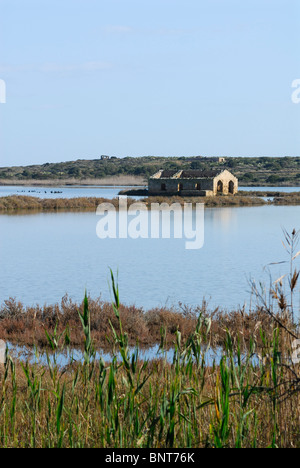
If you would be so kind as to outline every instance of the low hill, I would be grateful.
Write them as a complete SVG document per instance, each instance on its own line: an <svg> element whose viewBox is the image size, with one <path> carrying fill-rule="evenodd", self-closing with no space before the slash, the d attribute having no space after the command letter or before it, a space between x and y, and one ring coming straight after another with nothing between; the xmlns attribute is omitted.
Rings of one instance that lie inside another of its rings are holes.
<svg viewBox="0 0 300 468"><path fill-rule="evenodd" d="M41 165L37 165L14 167L6 167L0 168L0 184L26 183L30 181L41 182L56 182L60 184L69 183L90 183L102 181L122 184L122 180L129 185L146 182L148 177L160 169L171 170L191 169L210 170L222 167L234 173L239 179L239 183L244 186L300 186L300 157L261 157L257 158L251 157L247 158L241 157L226 157L224 162L219 162L219 158L209 158L197 156L193 157L164 157L146 156L144 157L133 157L71 161L58 163L48 163Z"/></svg>

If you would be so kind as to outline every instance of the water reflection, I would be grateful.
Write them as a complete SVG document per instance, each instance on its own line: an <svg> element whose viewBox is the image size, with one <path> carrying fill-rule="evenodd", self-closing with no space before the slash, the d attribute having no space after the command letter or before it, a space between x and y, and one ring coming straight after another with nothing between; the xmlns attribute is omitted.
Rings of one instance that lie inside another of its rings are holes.
<svg viewBox="0 0 300 468"><path fill-rule="evenodd" d="M265 206L256 207L205 209L205 241L202 250L185 250L185 239L99 239L96 234L98 217L92 213L56 213L16 216L0 215L0 303L10 297L15 297L27 305L57 303L67 292L74 301L82 301L85 289L94 297L100 296L105 300L111 300L108 286L109 274L108 266L119 273L121 301L146 308L176 305L180 302L192 305L201 304L203 297L207 298L211 307L234 308L250 302L248 279L250 275L258 281L268 281L262 269L269 263L285 260L285 253L281 243L283 226L290 231L294 228L299 228L300 206ZM272 273L275 279L286 273L286 265L272 266Z"/></svg>

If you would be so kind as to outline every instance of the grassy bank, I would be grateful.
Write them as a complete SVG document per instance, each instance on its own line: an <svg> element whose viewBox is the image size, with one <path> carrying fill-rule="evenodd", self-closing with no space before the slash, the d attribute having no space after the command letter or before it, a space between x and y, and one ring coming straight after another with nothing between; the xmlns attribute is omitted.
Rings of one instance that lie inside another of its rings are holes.
<svg viewBox="0 0 300 468"><path fill-rule="evenodd" d="M174 353L173 364L168 363L164 356L169 334L165 322L160 320L162 315L157 314L160 330L160 356L151 362L139 360L140 345L136 345L134 353L129 352L130 330L125 310L120 306L117 286L113 282L114 302L111 310L108 335L111 352L115 355L110 364L95 359L94 320L93 306L86 297L77 315L81 325L81 341L84 351L84 362L71 361L61 368L57 363L58 354L69 348L72 342L72 332L69 327L59 330L56 326L44 333L52 352L47 365L23 363L8 358L5 366L0 367L0 447L34 447L169 448L264 448L269 447L300 448L300 387L299 366L291 364L292 346L291 333L295 336L296 328L278 302L281 313L270 318L266 309L260 308L261 319L266 314L267 321L256 321L255 327L249 335L244 334L245 315L238 324L230 319L223 330L221 358L215 363L208 357L210 346L214 346L214 331L212 320L201 309L197 318L193 317L188 329L182 333L176 316L171 315ZM140 337L141 323L135 320L134 328ZM57 314L53 314L53 322L59 323ZM41 319L40 311L36 315L37 322ZM103 310L98 322L103 320ZM132 321L138 317L133 312ZM22 311L16 311L16 319ZM45 324L47 314L43 311ZM116 359L120 352L121 360Z"/></svg>
<svg viewBox="0 0 300 468"><path fill-rule="evenodd" d="M146 348L160 343L161 337L161 326L165 329L165 343L168 348L172 346L176 330L180 331L183 341L186 341L195 328L200 312L203 318L211 320L211 338L214 348L223 345L226 334L225 330L229 329L234 338L243 338L248 344L250 339L257 331L257 323L261 323L266 331L273 323L257 308L249 314L239 309L229 312L218 309L211 311L204 302L201 306L193 308L184 307L180 309L161 307L146 311L141 307L120 305L120 315L128 336L128 341L131 346L135 346L137 339L141 347ZM45 329L53 333L56 326L58 333L62 333L68 326L70 333L70 347L81 349L83 345L82 336L78 311L83 311L84 303L80 304L75 303L66 295L60 303L54 305L27 307L13 298L4 301L0 308L0 337L5 340L15 345L44 348L49 348L49 343L45 334ZM109 351L111 346L106 337L110 335L111 329L110 322L117 328L117 322L110 303L104 302L100 299L89 298L89 305L91 325L91 335L96 347Z"/></svg>
<svg viewBox="0 0 300 468"><path fill-rule="evenodd" d="M72 211L83 212L95 212L98 205L102 203L111 203L118 209L118 199L111 200L102 198L86 197L67 199L68 198L46 199L41 199L36 197L14 195L0 198L0 213L23 213L46 212ZM223 197L196 197L192 198L170 197L150 197L141 200L150 207L151 203L180 203L182 206L185 202L194 203L204 203L207 207L222 206L248 206L263 205L267 202L258 197L248 196L233 196ZM128 198L128 207L137 200Z"/></svg>
<svg viewBox="0 0 300 468"><path fill-rule="evenodd" d="M118 199L109 200L111 199L89 197L73 198L41 199L36 197L14 195L0 198L0 213L18 214L16 213L26 214L44 212L61 212L65 211L84 212L95 212L99 204L104 203L112 203L117 210L118 208ZM174 203L178 203L182 205L185 203L203 203L208 207L235 207L273 205L300 205L300 192L290 193L267 192L267 194L247 192L241 192L237 195L233 196L199 197L164 197L160 196L154 197L147 197L139 200L146 203L150 209L151 203L166 203L170 205ZM137 201L128 197L128 206ZM268 201L264 200L261 196L270 197L275 197Z"/></svg>
<svg viewBox="0 0 300 468"><path fill-rule="evenodd" d="M280 206L278 205L295 206L300 205L300 192L289 193L269 192L265 194L248 192L244 193L240 191L239 195L231 196L203 197L164 197L160 196L143 198L139 200L128 198L128 207L138 201L142 201L150 208L152 203L172 205L174 202L182 206L186 203L191 203L195 205L202 202L207 208L222 207L244 207L269 205ZM95 212L98 206L102 203L111 203L118 211L119 205L118 199L110 199L90 197L73 198L41 199L36 197L14 195L0 198L0 214L24 214L66 212ZM262 198L264 196L265 198L272 197L267 200Z"/></svg>
<svg viewBox="0 0 300 468"><path fill-rule="evenodd" d="M41 199L37 197L23 196L14 196L2 197L0 199L0 213L5 213L16 214L20 213L25 214L44 212L76 212L95 212L99 204L104 203L111 203L118 209L118 199L109 200L111 199L91 197L82 197L67 199L69 198L45 199ZM128 205L129 207L135 200L128 199Z"/></svg>
<svg viewBox="0 0 300 468"><path fill-rule="evenodd" d="M223 195L207 197L184 197L176 196L172 197L158 196L148 197L144 199L149 207L152 203L166 203L170 205L174 203L178 203L182 205L185 203L191 203L194 205L197 203L203 203L207 207L222 207L245 206L262 206L268 203L261 198L252 195L246 196L241 192L237 195L233 195L223 196Z"/></svg>
<svg viewBox="0 0 300 468"><path fill-rule="evenodd" d="M199 331L208 329L204 324L199 324L186 345L181 345L180 334L176 335L174 362L170 365L162 358L148 363L139 361L138 347L133 355L129 356L125 335L116 331L115 344L123 355L121 362L114 360L109 364L92 360L92 352L86 341L86 363L74 363L60 369L55 363L42 366L8 362L5 368L0 369L0 447L20 447L125 448L278 448L300 448L299 420L300 416L299 380L285 366L281 357L282 351L290 352L289 344L282 347L282 335L274 329L272 339L264 338L265 348L259 362L253 356L257 346L254 339L246 353L242 353L238 343L234 342L228 332L220 365L206 365L206 346L202 347Z"/></svg>

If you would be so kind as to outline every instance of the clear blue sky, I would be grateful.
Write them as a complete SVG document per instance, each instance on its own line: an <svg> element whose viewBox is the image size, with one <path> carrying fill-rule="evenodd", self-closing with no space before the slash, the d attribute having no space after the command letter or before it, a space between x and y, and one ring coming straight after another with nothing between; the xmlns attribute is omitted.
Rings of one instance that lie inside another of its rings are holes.
<svg viewBox="0 0 300 468"><path fill-rule="evenodd" d="M279 156L300 154L300 105L291 103L292 81L300 77L300 0L0 0L0 78L7 82L7 104L0 104L0 166L17 165L95 158L103 154L122 156L157 155L186 155Z"/></svg>

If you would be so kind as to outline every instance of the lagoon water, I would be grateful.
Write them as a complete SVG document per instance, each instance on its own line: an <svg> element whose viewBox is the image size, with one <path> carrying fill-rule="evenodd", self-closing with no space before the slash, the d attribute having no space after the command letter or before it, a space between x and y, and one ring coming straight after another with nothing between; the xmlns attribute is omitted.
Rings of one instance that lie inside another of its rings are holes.
<svg viewBox="0 0 300 468"><path fill-rule="evenodd" d="M96 228L99 217L92 213L73 213L18 215L0 215L0 303L12 296L27 305L58 303L67 292L73 300L81 301L86 288L93 298L101 295L104 300L110 300L109 283L109 267L119 272L120 297L122 302L142 306L146 309L158 306L177 306L179 302L195 306L205 297L211 308L219 306L230 309L250 303L251 297L248 281L250 277L268 284L269 278L263 267L273 262L286 260L287 256L282 246L282 226L290 231L294 228L300 229L300 206L264 206L260 207L224 208L205 209L205 240L203 248L196 250L185 250L185 239L99 239L96 234ZM287 265L270 266L274 280L289 270Z"/></svg>
<svg viewBox="0 0 300 468"><path fill-rule="evenodd" d="M95 197L111 199L117 197L120 191L127 188L132 189L132 187L120 186L73 186L51 187L12 186L0 186L0 197L15 195L36 197L44 199L53 198L67 198L90 197ZM135 187L144 189L146 187Z"/></svg>
<svg viewBox="0 0 300 468"><path fill-rule="evenodd" d="M117 197L120 191L132 187L118 186L73 186L51 187L15 186L0 186L0 197L15 195L30 196L41 198L66 198L89 197L101 197L111 199ZM300 187L240 187L239 190L254 191L289 192L287 193L300 191ZM144 189L146 187L135 187Z"/></svg>

